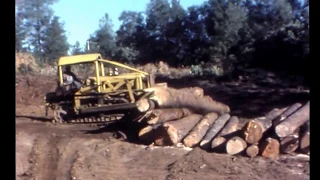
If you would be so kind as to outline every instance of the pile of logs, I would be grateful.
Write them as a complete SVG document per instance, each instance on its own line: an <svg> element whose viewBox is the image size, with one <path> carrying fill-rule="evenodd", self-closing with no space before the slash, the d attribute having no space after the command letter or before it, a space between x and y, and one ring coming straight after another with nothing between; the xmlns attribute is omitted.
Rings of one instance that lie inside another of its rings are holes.
<svg viewBox="0 0 320 180"><path fill-rule="evenodd" d="M176 145L181 142L187 147L194 147L199 146L205 150L226 153L232 155L244 154L250 157L254 157L258 155L272 159L277 159L280 153L292 153L298 151L309 154L309 109L310 107L309 102L304 105L297 103L281 109L274 109L268 113L263 117L256 118L248 121L244 126L240 126L238 117L230 115L230 108L225 104L215 101L210 96L204 96L202 89L197 87L178 89L159 87L149 90L154 93L150 99L142 99L137 102L138 111L145 113L145 117L138 121L146 123L146 126L139 131L139 138L146 143L153 143L159 146L167 146Z"/></svg>

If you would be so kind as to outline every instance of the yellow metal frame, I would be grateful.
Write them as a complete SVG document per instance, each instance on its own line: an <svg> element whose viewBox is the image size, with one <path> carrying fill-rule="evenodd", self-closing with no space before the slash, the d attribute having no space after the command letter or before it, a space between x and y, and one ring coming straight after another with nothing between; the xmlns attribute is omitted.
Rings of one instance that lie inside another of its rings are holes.
<svg viewBox="0 0 320 180"><path fill-rule="evenodd" d="M93 63L95 68L95 77L89 77L90 80L94 80L96 89L100 93L109 93L121 91L122 92L128 92L131 102L135 102L133 90L141 90L144 88L142 79L150 75L146 72L142 71L114 61L103 59L100 54L96 53L97 54L87 54L83 55L69 56L61 57L58 61L57 66L58 64L58 70L60 85L62 85L63 81L63 77L62 66L80 64L89 63ZM113 65L122 68L133 71L132 73L121 74L114 76L105 76L104 63ZM95 88L91 87L82 87L75 95L80 95ZM80 100L84 97L75 97L75 107L76 109L80 108ZM149 87L151 86L149 79L146 86Z"/></svg>

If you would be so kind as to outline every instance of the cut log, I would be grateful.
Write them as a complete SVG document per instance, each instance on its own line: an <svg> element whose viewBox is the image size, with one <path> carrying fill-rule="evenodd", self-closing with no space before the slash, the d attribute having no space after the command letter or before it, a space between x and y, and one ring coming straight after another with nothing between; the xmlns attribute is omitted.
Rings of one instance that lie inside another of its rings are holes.
<svg viewBox="0 0 320 180"><path fill-rule="evenodd" d="M144 98L141 99L136 102L136 106L139 112L146 112L155 108L155 103L151 100Z"/></svg>
<svg viewBox="0 0 320 180"><path fill-rule="evenodd" d="M218 137L213 138L212 142L211 143L211 148L214 149L219 146L226 142L226 137L224 137L237 131L238 126L239 122L239 120L236 116L232 116L228 121L224 127L222 129L217 136Z"/></svg>
<svg viewBox="0 0 320 180"><path fill-rule="evenodd" d="M259 153L259 148L257 144L253 144L251 145L246 148L246 154L247 156L253 158L251 157L256 157Z"/></svg>
<svg viewBox="0 0 320 180"><path fill-rule="evenodd" d="M200 143L200 146L204 149L209 149L211 145L211 141L221 130L225 125L230 118L230 115L228 114L223 114L215 120L215 121L211 126L206 133L204 137Z"/></svg>
<svg viewBox="0 0 320 180"><path fill-rule="evenodd" d="M300 103L296 103L292 105L287 109L279 116L274 119L273 121L273 125L274 127L279 124L279 123L285 119L301 107L303 105Z"/></svg>
<svg viewBox="0 0 320 180"><path fill-rule="evenodd" d="M238 136L234 136L236 137L233 137L229 140L227 141L226 146L226 150L227 154L231 155L235 155L239 154L244 151L247 147L247 143L240 137Z"/></svg>
<svg viewBox="0 0 320 180"><path fill-rule="evenodd" d="M193 113L188 109L184 108L169 108L167 109L158 109L152 110L147 121L148 124L153 124L162 123L173 120L180 119L189 115Z"/></svg>
<svg viewBox="0 0 320 180"><path fill-rule="evenodd" d="M204 95L204 90L202 88L198 87L187 87L189 88L184 88L178 89L179 91L184 92L190 93L193 94L198 97L203 97Z"/></svg>
<svg viewBox="0 0 320 180"><path fill-rule="evenodd" d="M197 124L188 134L183 140L183 144L187 147L193 147L199 143L204 136L207 131L212 123L218 118L218 114L216 113L209 113L200 120Z"/></svg>
<svg viewBox="0 0 320 180"><path fill-rule="evenodd" d="M155 137L154 134L154 130L152 126L147 126L143 128L139 131L138 135L139 139L145 143L148 143L149 144L153 142Z"/></svg>
<svg viewBox="0 0 320 180"><path fill-rule="evenodd" d="M275 130L276 135L281 138L288 136L292 134L301 126L306 122L309 120L310 112L310 102L309 102L303 106L296 111L281 122L280 124L276 125Z"/></svg>
<svg viewBox="0 0 320 180"><path fill-rule="evenodd" d="M297 150L299 146L299 133L297 130L295 133L289 136L282 138L280 142L280 152L286 154L291 154Z"/></svg>
<svg viewBox="0 0 320 180"><path fill-rule="evenodd" d="M242 130L242 136L247 143L250 144L255 144L259 142L263 136L264 133L271 127L272 127L272 120L284 112L287 108L277 109L278 108L274 109L268 113L267 113L265 117L261 117L251 120L247 123L245 125Z"/></svg>
<svg viewBox="0 0 320 180"><path fill-rule="evenodd" d="M144 90L153 92L153 94L150 98L150 99L154 100L159 107L160 108L187 108L199 114L207 114L212 112L216 112L220 114L227 113L231 112L230 111L230 107L222 103L212 100L212 98L204 97L199 97L191 93L180 91L176 89L172 88L166 88L168 89L161 88L157 87L159 88L151 88Z"/></svg>
<svg viewBox="0 0 320 180"><path fill-rule="evenodd" d="M310 136L309 123L305 123L301 128L302 129L301 134L300 142L299 147L301 152L305 154L309 154L310 138Z"/></svg>
<svg viewBox="0 0 320 180"><path fill-rule="evenodd" d="M259 148L261 152L261 156L274 160L277 160L279 156L280 150L280 145L279 141L273 138L267 138L266 140L262 142Z"/></svg>
<svg viewBox="0 0 320 180"><path fill-rule="evenodd" d="M158 128L156 136L155 144L160 146L171 145L175 145L181 141L190 131L202 118L203 116L196 114L192 114L190 115L178 120L165 122L163 125Z"/></svg>

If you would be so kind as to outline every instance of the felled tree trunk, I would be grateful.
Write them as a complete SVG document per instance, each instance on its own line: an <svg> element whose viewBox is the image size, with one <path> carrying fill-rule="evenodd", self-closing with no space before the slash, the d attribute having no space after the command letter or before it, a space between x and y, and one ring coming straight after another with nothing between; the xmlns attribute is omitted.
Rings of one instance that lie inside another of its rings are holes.
<svg viewBox="0 0 320 180"><path fill-rule="evenodd" d="M178 120L165 122L164 124L157 129L155 144L160 146L171 145L175 145L181 141L190 131L202 118L203 116L196 114L192 114L190 115Z"/></svg>
<svg viewBox="0 0 320 180"><path fill-rule="evenodd" d="M210 143L211 141L219 132L224 126L230 118L230 115L228 114L223 114L215 120L215 121L211 126L206 133L204 137L200 143L200 146L204 149L209 149L211 145Z"/></svg>
<svg viewBox="0 0 320 180"><path fill-rule="evenodd" d="M199 143L204 136L207 131L212 123L218 118L218 114L213 112L214 113L210 113L203 117L197 124L188 134L183 140L183 144L188 147L193 147Z"/></svg>
<svg viewBox="0 0 320 180"><path fill-rule="evenodd" d="M242 136L247 143L250 144L255 144L259 142L263 136L264 133L271 127L272 127L272 120L281 114L286 110L286 108L280 109L276 109L278 108L274 109L268 113L267 113L265 117L262 117L251 120L244 126L242 130L243 134Z"/></svg>
<svg viewBox="0 0 320 180"><path fill-rule="evenodd" d="M294 152L298 149L299 145L299 133L297 130L295 133L289 136L285 137L280 140L280 151L281 153L290 154Z"/></svg>
<svg viewBox="0 0 320 180"><path fill-rule="evenodd" d="M246 148L246 154L247 156L253 158L251 157L256 157L259 153L259 148L257 144L253 144L251 145Z"/></svg>
<svg viewBox="0 0 320 180"><path fill-rule="evenodd" d="M192 93L190 93L171 88L150 88L145 91L149 91L154 92L152 96L149 98L156 102L156 106L157 105L161 108L187 108L199 114L207 114L213 112L220 113L218 114L229 113L230 111L230 107L222 103L215 101L211 98L207 96L201 97L197 96ZM146 112L146 108L139 108L137 109L141 112ZM150 106L146 105L144 106L148 107Z"/></svg>
<svg viewBox="0 0 320 180"><path fill-rule="evenodd" d="M309 120L310 112L310 102L309 102L297 110L280 123L281 124L276 125L275 130L276 135L281 138L288 136L292 134L302 125Z"/></svg>
<svg viewBox="0 0 320 180"><path fill-rule="evenodd" d="M241 153L247 148L247 144L242 138L238 136L235 136L233 137L229 140L227 141L226 146L226 150L227 154L232 155L236 155Z"/></svg>
<svg viewBox="0 0 320 180"><path fill-rule="evenodd" d="M260 146L261 156L272 159L273 160L277 160L279 156L280 150L280 145L279 141L273 138L268 138L260 144Z"/></svg>
<svg viewBox="0 0 320 180"><path fill-rule="evenodd" d="M182 88L177 90L193 94L198 97L203 97L204 95L204 90L202 88L198 87L190 87L186 88Z"/></svg>
<svg viewBox="0 0 320 180"><path fill-rule="evenodd" d="M274 127L279 124L279 123L285 119L293 113L303 105L300 103L296 103L292 105L287 109L279 116L273 120L273 125Z"/></svg>
<svg viewBox="0 0 320 180"><path fill-rule="evenodd" d="M188 109L184 108L168 108L166 109L156 109L151 111L147 121L148 124L153 124L162 123L173 120L180 119L189 115L193 113Z"/></svg>
<svg viewBox="0 0 320 180"><path fill-rule="evenodd" d="M213 138L212 142L211 143L211 148L214 149L220 146L226 142L227 140L227 136L231 134L232 134L237 131L238 126L239 122L239 120L236 116L232 116L228 121L226 124L217 136L218 137Z"/></svg>

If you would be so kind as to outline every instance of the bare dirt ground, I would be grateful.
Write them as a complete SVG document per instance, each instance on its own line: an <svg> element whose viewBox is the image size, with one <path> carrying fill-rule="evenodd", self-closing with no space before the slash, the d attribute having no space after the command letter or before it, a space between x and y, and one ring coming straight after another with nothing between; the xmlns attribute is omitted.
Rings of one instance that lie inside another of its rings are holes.
<svg viewBox="0 0 320 180"><path fill-rule="evenodd" d="M269 180L273 179L282 180L302 180L309 179L309 160L292 156L283 156L276 162L259 157L252 159L240 156L232 156L207 152L197 148L192 150L183 148L169 147L149 147L136 143L128 142L115 138L113 132L102 128L85 125L55 125L50 123L50 117L45 117L45 113L43 101L43 95L47 92L54 89L55 79L51 77L39 76L17 76L16 85L16 179L58 180L119 179L168 179L176 180L181 179L240 180ZM293 102L305 102L309 97L308 93L297 92L289 88L285 89L270 85L265 85L267 88L251 84L241 83L241 87L235 83L216 83L210 80L168 80L170 86L179 87L181 83L186 82L183 86L193 86L198 85L205 89L205 93L220 101L227 103L231 108L235 115L247 118L265 113L274 107L280 107L288 105Z"/></svg>

